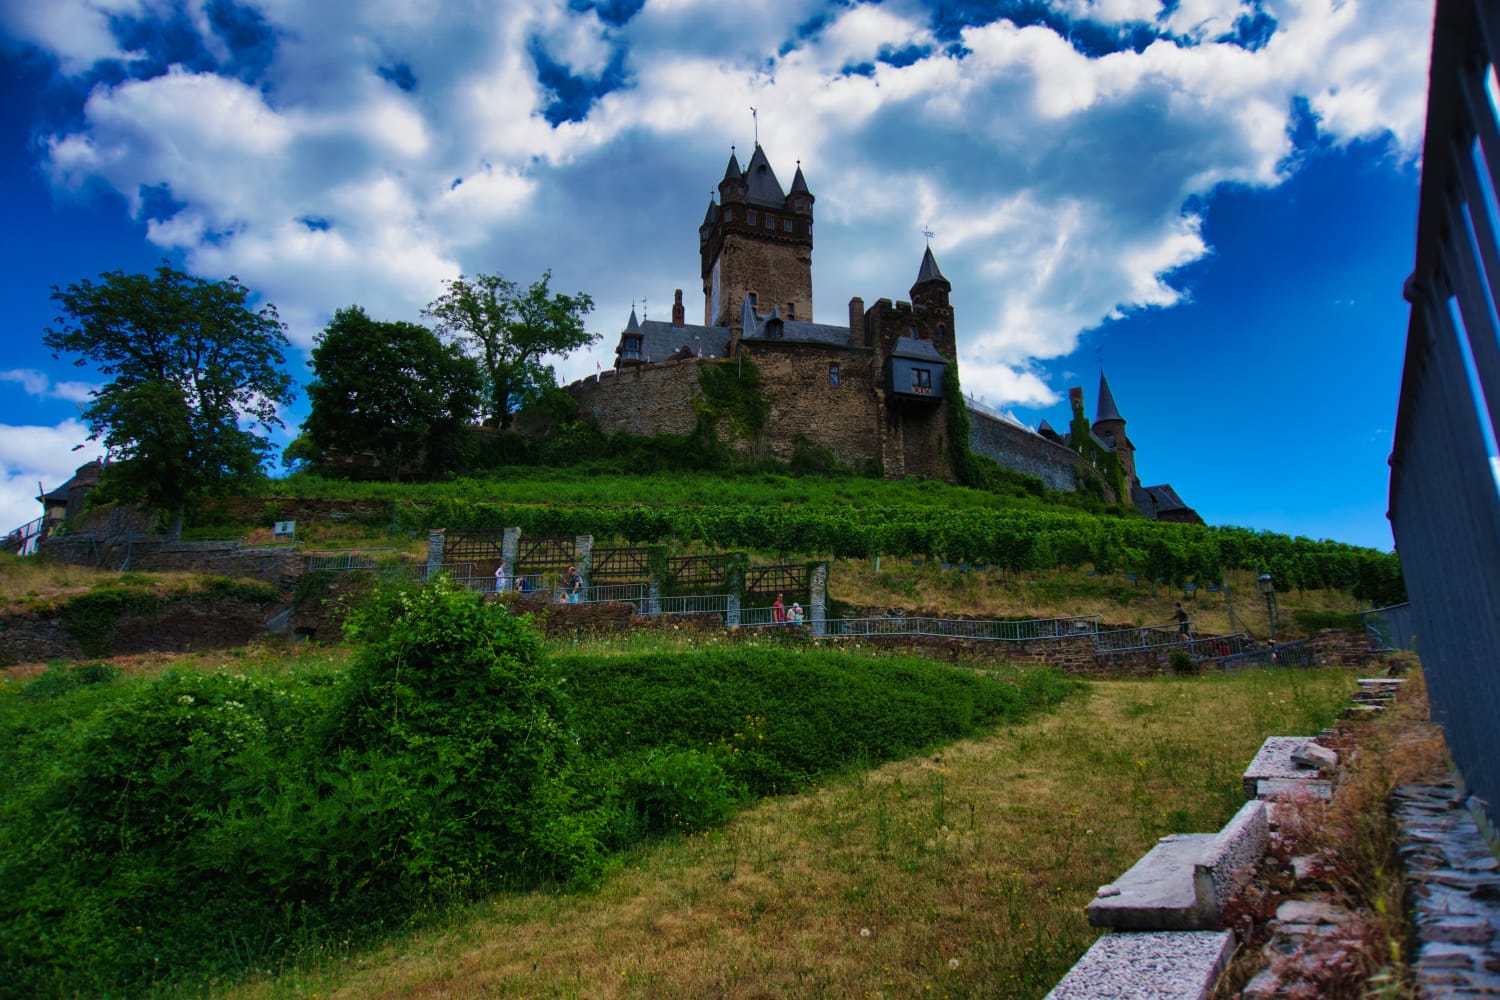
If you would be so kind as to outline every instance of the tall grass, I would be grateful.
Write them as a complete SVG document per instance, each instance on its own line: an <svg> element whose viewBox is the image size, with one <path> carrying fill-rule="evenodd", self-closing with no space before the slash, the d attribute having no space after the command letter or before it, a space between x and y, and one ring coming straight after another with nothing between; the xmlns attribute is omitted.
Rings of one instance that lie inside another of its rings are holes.
<svg viewBox="0 0 1500 1000"><path fill-rule="evenodd" d="M801 794L768 800L717 829L645 844L595 892L502 894L457 912L442 929L395 937L371 951L332 949L268 978L225 992L236 997L374 996L517 997L857 996L1042 997L1096 937L1082 912L1097 886L1113 880L1166 832L1217 830L1241 803L1239 776L1266 735L1314 733L1331 721L1355 685L1344 671L1276 671L1153 680L1093 682L1087 696L934 751L830 780Z"/></svg>

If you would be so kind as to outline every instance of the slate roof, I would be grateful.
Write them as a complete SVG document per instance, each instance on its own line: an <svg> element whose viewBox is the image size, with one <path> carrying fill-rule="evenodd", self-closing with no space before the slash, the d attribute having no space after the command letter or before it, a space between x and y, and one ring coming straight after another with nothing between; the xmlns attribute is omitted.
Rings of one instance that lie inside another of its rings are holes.
<svg viewBox="0 0 1500 1000"><path fill-rule="evenodd" d="M640 361L662 362L685 345L696 353L700 343L703 357L723 357L727 356L730 332L729 328L697 325L674 326L669 322L647 320L643 323L637 323L633 309L630 323L622 334L616 350L617 356L623 349L623 337L627 334L638 334L642 339Z"/></svg>
<svg viewBox="0 0 1500 1000"><path fill-rule="evenodd" d="M899 357L920 360L926 360L944 363L948 361L937 349L931 341L921 340L907 336L903 336L898 338L890 353L891 357Z"/></svg>
<svg viewBox="0 0 1500 1000"><path fill-rule="evenodd" d="M916 282L919 285L929 281L937 280L949 284L940 271L929 246L925 251Z"/></svg>
<svg viewBox="0 0 1500 1000"><path fill-rule="evenodd" d="M1188 505L1183 501L1170 484L1162 484L1143 488L1151 496L1159 511L1180 510L1188 509Z"/></svg>
<svg viewBox="0 0 1500 1000"><path fill-rule="evenodd" d="M785 207L786 195L775 175L761 147L758 143L745 171L744 178L747 184L747 199L749 203L780 209Z"/></svg>
<svg viewBox="0 0 1500 1000"><path fill-rule="evenodd" d="M1116 420L1124 422L1124 418L1119 413L1113 396L1104 373L1101 368L1098 404L1094 423L1107 420Z"/></svg>
<svg viewBox="0 0 1500 1000"><path fill-rule="evenodd" d="M785 319L780 316L779 308L773 307L771 314L761 315L750 309L742 309L742 340L779 340L817 343L838 346L850 346L850 331L848 327ZM782 335L779 339L767 336L767 326L774 320L781 322ZM752 322L746 322L747 316Z"/></svg>

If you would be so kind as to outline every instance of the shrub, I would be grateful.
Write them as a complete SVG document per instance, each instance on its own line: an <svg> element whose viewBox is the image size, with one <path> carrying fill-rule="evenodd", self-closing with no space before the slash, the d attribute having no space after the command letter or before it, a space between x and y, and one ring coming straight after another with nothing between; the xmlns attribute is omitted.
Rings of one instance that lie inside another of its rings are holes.
<svg viewBox="0 0 1500 1000"><path fill-rule="evenodd" d="M61 661L50 663L45 671L23 687L22 696L32 699L52 699L81 687L107 683L119 676L119 670L106 663L67 664Z"/></svg>
<svg viewBox="0 0 1500 1000"><path fill-rule="evenodd" d="M1173 673L1182 676L1197 676L1200 671L1200 666L1197 660L1187 651L1183 649L1173 649L1169 655L1169 666Z"/></svg>
<svg viewBox="0 0 1500 1000"><path fill-rule="evenodd" d="M709 753L688 749L662 748L648 750L624 767L623 809L633 820L630 825L644 832L694 831L721 823L731 815L742 794L742 788Z"/></svg>

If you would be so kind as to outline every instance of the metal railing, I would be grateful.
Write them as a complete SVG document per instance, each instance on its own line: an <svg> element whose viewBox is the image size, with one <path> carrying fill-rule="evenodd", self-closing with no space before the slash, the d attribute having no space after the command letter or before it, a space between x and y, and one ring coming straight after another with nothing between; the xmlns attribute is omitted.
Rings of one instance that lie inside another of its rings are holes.
<svg viewBox="0 0 1500 1000"><path fill-rule="evenodd" d="M1409 602L1383 608L1362 612L1363 623L1371 651L1378 652L1387 652L1412 649L1416 640L1412 622L1411 606Z"/></svg>
<svg viewBox="0 0 1500 1000"><path fill-rule="evenodd" d="M46 520L45 515L34 519L6 534L4 540L7 546L14 545L16 554L23 556L34 554L38 544L43 535L43 530Z"/></svg>
<svg viewBox="0 0 1500 1000"><path fill-rule="evenodd" d="M1456 767L1492 825L1500 815L1500 671L1495 670L1495 652L1500 645L1500 505L1496 430L1500 423L1500 335L1496 319L1500 301L1500 243L1495 194L1500 191L1500 124L1489 88L1500 43L1500 3L1495 0L1437 0L1434 27L1414 266L1404 291L1411 308L1392 454L1389 511L1411 605L1408 633L1418 635L1432 717L1442 725Z"/></svg>
<svg viewBox="0 0 1500 1000"><path fill-rule="evenodd" d="M1116 652L1131 651L1169 645L1185 645L1190 640L1181 633L1178 623L1103 631L1095 633L1095 649L1101 652Z"/></svg>
<svg viewBox="0 0 1500 1000"><path fill-rule="evenodd" d="M1220 658L1219 662L1225 671L1257 666L1264 667L1310 667L1315 665L1314 647L1308 639L1247 650L1232 656Z"/></svg>
<svg viewBox="0 0 1500 1000"><path fill-rule="evenodd" d="M888 616L879 618L829 619L823 623L823 635L835 637L889 636L925 636L1011 642L1074 637L1093 637L1097 632L1098 616L1012 621L944 619L915 616ZM742 612L742 616L763 610L769 613L770 609L751 609Z"/></svg>
<svg viewBox="0 0 1500 1000"><path fill-rule="evenodd" d="M645 614L702 615L714 614L724 616L728 614L730 603L729 595L683 595L657 598L650 607L642 610Z"/></svg>
<svg viewBox="0 0 1500 1000"><path fill-rule="evenodd" d="M307 553L307 571L331 571L338 572L362 570L372 570L378 568L380 558L388 556L395 551L391 549L366 549L366 550L337 553Z"/></svg>

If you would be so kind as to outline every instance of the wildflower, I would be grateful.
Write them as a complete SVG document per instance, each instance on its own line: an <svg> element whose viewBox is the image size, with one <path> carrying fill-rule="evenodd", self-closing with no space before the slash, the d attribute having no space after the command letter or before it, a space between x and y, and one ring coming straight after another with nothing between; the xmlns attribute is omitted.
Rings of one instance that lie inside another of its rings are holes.
<svg viewBox="0 0 1500 1000"><path fill-rule="evenodd" d="M955 957L948 960L948 967L951 969L956 969L959 967L960 963L958 958Z"/></svg>
<svg viewBox="0 0 1500 1000"><path fill-rule="evenodd" d="M871 932L869 928L861 928L859 933L862 938L867 938L871 936Z"/></svg>

